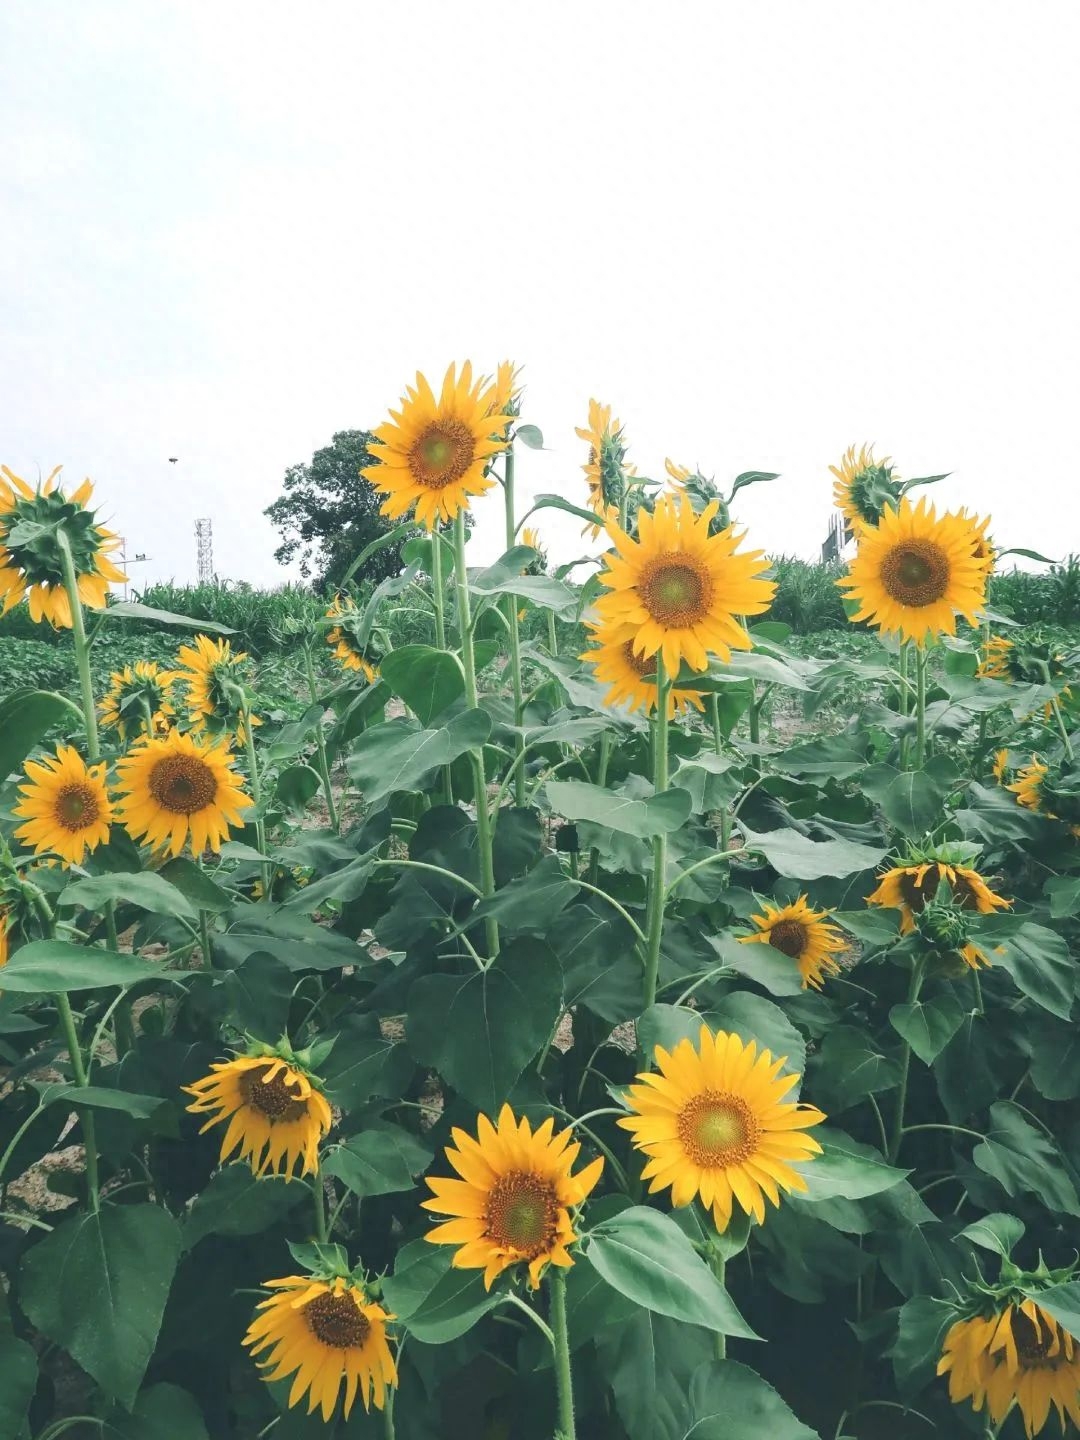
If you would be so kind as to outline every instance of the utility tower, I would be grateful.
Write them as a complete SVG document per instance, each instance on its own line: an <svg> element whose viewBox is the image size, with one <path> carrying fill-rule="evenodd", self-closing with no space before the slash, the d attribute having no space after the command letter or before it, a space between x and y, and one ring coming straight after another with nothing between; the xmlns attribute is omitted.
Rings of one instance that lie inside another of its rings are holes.
<svg viewBox="0 0 1080 1440"><path fill-rule="evenodd" d="M210 518L199 518L195 523L197 554L198 584L212 584L214 580L212 522Z"/></svg>

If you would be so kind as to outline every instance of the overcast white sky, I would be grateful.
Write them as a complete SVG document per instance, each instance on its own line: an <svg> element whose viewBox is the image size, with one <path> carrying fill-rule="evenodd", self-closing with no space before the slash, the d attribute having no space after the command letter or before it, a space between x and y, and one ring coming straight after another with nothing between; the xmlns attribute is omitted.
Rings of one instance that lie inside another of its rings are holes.
<svg viewBox="0 0 1080 1440"><path fill-rule="evenodd" d="M275 535L260 511L278 495L282 473L343 428L375 425L418 367L433 377L455 358L488 370L508 355L527 368L526 418L542 427L550 452L521 454L521 488L582 498L580 425L592 394L616 407L640 471L659 475L666 453L724 478L751 467L783 472L783 480L741 495L737 512L760 547L814 556L826 533L831 463L850 442L876 441L906 476L952 470L937 499L993 512L995 539L1059 555L1080 547L1075 424L1080 326L1076 179L1080 134L1080 14L1074 1L908 0L902 6L856 0L667 0L478 0L296 4L296 0L2 0L0 25L0 458L30 478L62 461L69 481L91 475L116 528L154 559L137 578L195 577L194 518L212 516L220 574L276 584ZM499 499L481 503L475 558L500 552ZM542 523L556 556L580 554L576 520Z"/></svg>

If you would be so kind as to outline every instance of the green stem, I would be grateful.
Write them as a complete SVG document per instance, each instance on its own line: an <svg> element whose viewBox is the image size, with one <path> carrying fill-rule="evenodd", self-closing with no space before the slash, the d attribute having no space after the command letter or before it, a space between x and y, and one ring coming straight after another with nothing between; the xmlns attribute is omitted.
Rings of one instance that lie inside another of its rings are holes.
<svg viewBox="0 0 1080 1440"><path fill-rule="evenodd" d="M570 1354L566 1310L566 1281L562 1271L552 1268L550 1272L550 1309L551 1327L554 1338L554 1364L556 1379L560 1440L576 1440Z"/></svg>
<svg viewBox="0 0 1080 1440"><path fill-rule="evenodd" d="M749 738L751 743L757 745L760 740L760 710L758 705L756 684L752 683L753 698L748 712L749 730Z"/></svg>
<svg viewBox="0 0 1080 1440"><path fill-rule="evenodd" d="M712 728L714 748L716 755L721 756L723 749L723 741L719 708L719 695L714 691L709 698L710 717Z"/></svg>
<svg viewBox="0 0 1080 1440"><path fill-rule="evenodd" d="M73 1072L77 1085L84 1087L89 1083L77 1035L69 998L66 992L59 992L56 997L61 1026L67 1046ZM79 1117L83 1133L86 1162L86 1176L90 1206L96 1213L100 1209L98 1162L94 1116L90 1110L83 1110Z"/></svg>
<svg viewBox="0 0 1080 1440"><path fill-rule="evenodd" d="M328 1233L325 1205L325 1197L321 1165L317 1162L316 1171L311 1183L312 1190L316 1240L320 1243L327 1243Z"/></svg>
<svg viewBox="0 0 1080 1440"><path fill-rule="evenodd" d="M431 543L432 547L431 560L432 595L435 612L435 630L436 646L444 651L447 647L446 640L445 607L445 591L442 570L442 539L437 526L431 533Z"/></svg>
<svg viewBox="0 0 1080 1440"><path fill-rule="evenodd" d="M718 851L697 862L678 873L666 888L665 896L669 896L682 882L698 871L709 865L719 862L726 862L738 855L747 856L755 852L748 848Z"/></svg>
<svg viewBox="0 0 1080 1440"><path fill-rule="evenodd" d="M900 1082L898 1090L892 1138L887 1155L890 1164L895 1164L904 1134L904 1120L911 1059L911 1045L905 1042L902 1053ZM912 1005L917 1001L923 980L923 963L919 960L913 964L907 1004Z"/></svg>
<svg viewBox="0 0 1080 1440"><path fill-rule="evenodd" d="M713 1249L709 1255L710 1266L715 1276L722 1286L725 1284L726 1274L726 1258ZM714 1336L716 1359L721 1360L726 1360L726 1336L717 1331Z"/></svg>
<svg viewBox="0 0 1080 1440"><path fill-rule="evenodd" d="M462 660L466 684L466 703L471 710L479 707L465 548L465 511L460 509L454 521L456 591ZM495 890L491 827L488 809L487 785L483 749L482 745L470 752L473 773L481 888L485 897L493 897ZM485 920L488 957L493 960L499 951L499 937L497 921L490 917Z"/></svg>
<svg viewBox="0 0 1080 1440"><path fill-rule="evenodd" d="M606 784L610 756L611 740L610 732L606 731L601 735L596 784L602 789ZM589 873L589 880L592 885L596 886L599 876L599 851L598 847L593 847L590 852Z"/></svg>
<svg viewBox="0 0 1080 1440"><path fill-rule="evenodd" d="M505 598L505 610L509 633L511 677L514 701L515 725L519 727L523 724L522 675L517 598L511 595ZM516 524L514 486L515 480L515 456L512 438L505 453L504 482L505 538L507 551L516 545ZM519 763L514 780L515 805L521 809L525 806L525 788L524 765ZM521 761L525 744L524 736L518 733L515 737L515 755Z"/></svg>
<svg viewBox="0 0 1080 1440"><path fill-rule="evenodd" d="M926 677L928 658L925 648L921 646L916 651L916 715L915 770L921 770L925 764L926 741Z"/></svg>
<svg viewBox="0 0 1080 1440"><path fill-rule="evenodd" d="M653 864L649 882L647 937L643 991L643 1008L648 1009L655 1003L666 894L667 835L661 832L653 840ZM662 652L656 652L657 677L656 708L653 719L654 792L659 795L668 789L668 695L669 687Z"/></svg>
<svg viewBox="0 0 1080 1440"><path fill-rule="evenodd" d="M548 647L550 655L555 659L558 655L558 647L556 623L554 612L549 609L546 613Z"/></svg>
<svg viewBox="0 0 1080 1440"><path fill-rule="evenodd" d="M199 909L200 943L202 954L203 968L208 969L213 968L213 960L210 925L210 913L203 909Z"/></svg>
<svg viewBox="0 0 1080 1440"><path fill-rule="evenodd" d="M89 652L82 607L72 553L67 537L61 528L56 531L64 571L65 587L71 612L74 647L84 715L88 759L92 762L100 760L100 747Z"/></svg>
<svg viewBox="0 0 1080 1440"><path fill-rule="evenodd" d="M319 773L323 788L331 827L336 833L339 827L338 815L330 781L330 773L321 714L317 721L315 730ZM318 693L310 644L303 647L306 673L310 697L313 704L318 703Z"/></svg>
<svg viewBox="0 0 1080 1440"><path fill-rule="evenodd" d="M261 807L262 797L261 779L255 749L252 719L250 711L244 711L242 717L252 797L257 813ZM261 866L264 900L270 902L273 877L270 861L264 860ZM264 856L266 852L266 836L265 821L261 814L257 814L255 825L258 851Z"/></svg>

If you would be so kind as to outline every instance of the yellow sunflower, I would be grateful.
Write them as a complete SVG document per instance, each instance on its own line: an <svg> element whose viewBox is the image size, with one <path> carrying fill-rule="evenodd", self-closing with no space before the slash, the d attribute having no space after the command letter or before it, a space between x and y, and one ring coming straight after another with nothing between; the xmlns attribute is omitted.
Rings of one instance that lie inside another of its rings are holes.
<svg viewBox="0 0 1080 1440"><path fill-rule="evenodd" d="M812 909L805 893L794 903L779 907L763 900L763 914L750 916L759 933L741 936L741 943L764 943L795 960L805 989L809 986L821 990L824 977L840 973L841 967L836 958L850 948L842 932L827 921L831 911Z"/></svg>
<svg viewBox="0 0 1080 1440"><path fill-rule="evenodd" d="M635 653L649 658L661 653L668 677L676 677L684 660L696 671L707 669L710 652L729 662L731 649L751 649L751 642L738 617L760 613L768 608L776 588L773 582L760 578L768 565L761 551L737 553L739 538L730 526L713 536L708 529L720 502L712 501L698 516L683 497L663 496L653 512L641 512L637 539L632 539L612 523L607 527L617 553L606 555L601 581L606 588L595 604L610 643L631 642Z"/></svg>
<svg viewBox="0 0 1080 1440"><path fill-rule="evenodd" d="M872 446L863 445L857 453L854 445L849 447L838 466L829 466L834 478L834 503L843 515L849 529L857 534L861 526L874 527L879 523L886 504L897 505L900 489L894 466L888 458L879 462L875 459Z"/></svg>
<svg viewBox="0 0 1080 1440"><path fill-rule="evenodd" d="M493 413L501 416L516 417L520 410L520 399L523 387L519 384L520 367L515 367L512 361L506 360L498 365L493 386Z"/></svg>
<svg viewBox="0 0 1080 1440"><path fill-rule="evenodd" d="M61 467L56 467L36 491L7 467L0 465L0 597L3 614L28 595L31 618L36 623L46 619L56 628L72 628L72 614L64 580L64 568L58 532L62 530L71 551L80 603L94 609L106 608L109 583L122 583L128 578L108 559L122 544L116 535L96 523L96 514L87 507L94 490L88 478L69 497L60 490L57 478ZM35 531L33 540L18 540L15 527L25 523Z"/></svg>
<svg viewBox="0 0 1080 1440"><path fill-rule="evenodd" d="M495 481L486 474L491 458L506 447L505 430L510 417L491 413L497 402L497 387L482 379L473 382L471 362L464 362L459 375L456 365L449 366L438 399L423 374L417 373L415 388L408 386L399 411L391 411L391 420L375 429L375 442L369 447L380 463L364 468L360 473L387 497L380 512L397 520L415 507L415 518L432 530L440 520L450 521L468 506L472 497L484 494Z"/></svg>
<svg viewBox="0 0 1080 1440"><path fill-rule="evenodd" d="M988 573L993 569L996 556L996 548L988 533L991 521L989 516L981 518L970 514L962 507L957 516L971 527L975 556L985 567Z"/></svg>
<svg viewBox="0 0 1080 1440"><path fill-rule="evenodd" d="M587 427L576 427L576 434L589 445L588 459L582 468L586 477L588 488L587 506L598 515L598 523L584 528L582 533L589 533L594 540L607 521L617 518L628 480L637 472L626 460L627 449L621 422L612 418L611 407L602 405L596 399L590 399Z"/></svg>
<svg viewBox="0 0 1080 1440"><path fill-rule="evenodd" d="M656 709L657 693L655 657L649 658L635 653L632 640L608 641L605 627L591 629L591 638L597 643L579 657L594 668L597 679L610 687L603 703L612 706L626 705L632 710L641 710L650 716ZM705 710L700 692L685 688L669 687L667 701L668 719L695 707L699 712Z"/></svg>
<svg viewBox="0 0 1080 1440"><path fill-rule="evenodd" d="M0 909L0 969L6 964L9 957L9 918L6 909Z"/></svg>
<svg viewBox="0 0 1080 1440"><path fill-rule="evenodd" d="M688 467L677 464L670 458L665 458L665 468L673 487L677 490L682 490L695 472Z"/></svg>
<svg viewBox="0 0 1080 1440"><path fill-rule="evenodd" d="M763 1224L766 1198L779 1206L780 1192L805 1191L808 1183L793 1166L810 1160L822 1150L816 1139L801 1132L825 1120L824 1114L812 1106L785 1102L783 1097L798 1083L799 1075L777 1076L786 1060L726 1032L713 1033L702 1024L697 1047L685 1038L670 1052L656 1045L655 1059L660 1071L640 1073L626 1094L632 1114L616 1122L631 1132L635 1146L650 1158L641 1175L650 1181L650 1194L671 1187L674 1206L687 1206L697 1197L712 1211L717 1230L724 1231L731 1220L734 1202Z"/></svg>
<svg viewBox="0 0 1080 1440"><path fill-rule="evenodd" d="M1009 751L1006 747L995 751L992 770L993 776L999 785L1004 785L1010 768Z"/></svg>
<svg viewBox="0 0 1080 1440"><path fill-rule="evenodd" d="M397 1387L397 1369L387 1341L386 1325L395 1317L369 1298L361 1286L339 1275L326 1281L307 1274L266 1281L265 1287L279 1292L261 1303L243 1341L258 1361L267 1382L277 1382L296 1372L287 1402L291 1409L307 1395L309 1415L319 1406L324 1422L330 1422L343 1382L345 1386L343 1416L347 1421L359 1390L366 1411L373 1400L377 1410L383 1410L387 1388Z"/></svg>
<svg viewBox="0 0 1080 1440"><path fill-rule="evenodd" d="M1047 791L1051 779L1050 766L1035 754L1029 763L1018 768L1016 781L1004 787L1016 795L1017 803L1049 820L1064 820L1073 836L1080 838L1080 824L1076 823L1072 815L1061 816L1057 807L1058 801L1048 800ZM1076 810L1075 796L1065 795L1066 809Z"/></svg>
<svg viewBox="0 0 1080 1440"><path fill-rule="evenodd" d="M249 657L245 652L233 652L228 640L215 641L203 634L198 634L193 645L181 646L177 656L177 670L173 672L173 680L186 686L190 730L197 734L207 730L215 735L234 730L241 745L246 742L245 714L254 728L260 726L262 721L247 710L246 698L239 687L240 670Z"/></svg>
<svg viewBox="0 0 1080 1440"><path fill-rule="evenodd" d="M860 605L853 618L868 621L880 629L923 644L928 635L955 634L957 613L975 625L984 602L987 573L985 564L975 557L973 533L968 522L948 513L939 518L924 498L914 507L904 498L896 509L887 504L876 528L860 528L858 550L847 575L836 582Z"/></svg>
<svg viewBox="0 0 1080 1440"><path fill-rule="evenodd" d="M897 909L901 911L900 934L911 934L916 927L916 917L934 898L943 880L948 884L955 905L967 912L987 914L1010 907L1012 902L995 893L975 869L958 864L931 860L917 864L892 868L879 876L879 886L867 899L866 904ZM969 941L958 952L973 969L989 962L984 952Z"/></svg>
<svg viewBox="0 0 1080 1440"><path fill-rule="evenodd" d="M426 1180L434 1196L423 1202L423 1208L452 1217L427 1233L429 1242L458 1246L451 1262L455 1268L483 1269L486 1289L507 1267L526 1262L530 1287L536 1288L548 1264L565 1268L574 1264L567 1247L577 1240L570 1211L583 1203L596 1184L604 1164L600 1157L575 1174L571 1171L581 1149L568 1128L553 1136L554 1121L549 1117L533 1133L527 1119L516 1120L508 1104L503 1106L495 1127L484 1114L478 1117L476 1139L458 1127L452 1130L453 1145L444 1152L461 1179L430 1177Z"/></svg>
<svg viewBox="0 0 1080 1440"><path fill-rule="evenodd" d="M100 705L101 725L106 728L115 728L123 744L146 733L158 736L166 733L175 721L175 710L171 701L171 687L174 676L153 661L139 661L111 674L109 687Z"/></svg>
<svg viewBox="0 0 1080 1440"><path fill-rule="evenodd" d="M936 1373L949 1376L949 1398L955 1405L969 1399L976 1413L986 1407L994 1424L999 1426L1014 1405L1020 1411L1028 1440L1043 1430L1053 1406L1063 1433L1067 1419L1080 1428L1080 1344L1030 1297L984 1314L956 1321L947 1332Z"/></svg>
<svg viewBox="0 0 1080 1440"><path fill-rule="evenodd" d="M27 821L15 831L16 837L32 848L36 854L56 853L67 865L80 865L87 852L108 841L113 812L106 787L106 767L104 763L88 766L75 749L69 746L59 746L55 755L26 762L25 770L29 783L18 787L22 798L12 812Z"/></svg>
<svg viewBox="0 0 1080 1440"><path fill-rule="evenodd" d="M344 669L361 673L369 684L374 683L378 673L361 652L347 629L340 625L335 625L326 633L326 641L333 653ZM325 613L325 618L338 620L343 617L353 617L357 612L356 602L350 597L337 596Z"/></svg>
<svg viewBox="0 0 1080 1440"><path fill-rule="evenodd" d="M228 739L207 743L174 729L162 738L146 739L116 765L121 796L116 813L134 839L177 856L189 838L196 856L208 848L218 852L231 827L243 824L243 811L251 804L230 761Z"/></svg>
<svg viewBox="0 0 1080 1440"><path fill-rule="evenodd" d="M981 678L992 678L1008 681L1012 679L1009 663L1010 653L1015 649L1014 642L1005 637L994 635L987 640L984 655L978 668L977 675Z"/></svg>
<svg viewBox="0 0 1080 1440"><path fill-rule="evenodd" d="M301 1176L317 1172L319 1144L329 1131L332 1119L329 1105L308 1072L274 1053L241 1056L211 1065L211 1074L183 1089L196 1098L187 1110L211 1115L199 1132L229 1122L219 1150L222 1164L237 1150L239 1160L247 1162L257 1176L268 1171L291 1179L297 1165L302 1163Z"/></svg>

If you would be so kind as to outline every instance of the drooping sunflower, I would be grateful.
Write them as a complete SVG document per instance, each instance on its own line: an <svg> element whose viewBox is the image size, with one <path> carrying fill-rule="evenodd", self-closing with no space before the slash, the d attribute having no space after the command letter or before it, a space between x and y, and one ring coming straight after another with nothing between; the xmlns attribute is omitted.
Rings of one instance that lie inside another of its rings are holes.
<svg viewBox="0 0 1080 1440"><path fill-rule="evenodd" d="M271 1383L295 1374L288 1401L290 1409L307 1395L309 1415L319 1406L324 1422L330 1422L344 1381L343 1418L348 1419L358 1391L367 1411L372 1401L378 1411L384 1408L387 1389L397 1386L397 1370L387 1339L387 1323L395 1317L369 1298L362 1286L349 1277L322 1278L295 1275L265 1282L265 1287L279 1292L261 1303L243 1341Z"/></svg>
<svg viewBox="0 0 1080 1440"><path fill-rule="evenodd" d="M616 1123L632 1133L634 1145L649 1157L641 1176L650 1181L650 1194L669 1187L675 1207L688 1206L698 1195L721 1232L730 1224L734 1202L763 1224L766 1199L779 1206L780 1192L805 1191L808 1183L793 1165L809 1161L822 1150L817 1140L803 1132L827 1118L813 1106L786 1102L783 1098L798 1081L799 1075L778 1076L786 1060L722 1030L715 1035L702 1024L697 1047L685 1038L670 1052L656 1045L654 1054L660 1073L644 1072L626 1094L632 1113Z"/></svg>
<svg viewBox="0 0 1080 1440"><path fill-rule="evenodd" d="M946 860L925 859L913 864L892 868L880 875L878 887L867 899L866 904L898 909L901 913L900 934L907 935L915 930L917 917L934 899L943 881L948 885L954 903L960 910L986 915L1010 907L1012 902L993 891L983 877L974 868ZM973 968L989 962L984 952L970 941L960 947L959 954Z"/></svg>
<svg viewBox="0 0 1080 1440"><path fill-rule="evenodd" d="M36 623L46 619L56 628L72 628L71 606L65 587L65 571L59 532L64 535L71 552L80 603L95 610L106 607L109 583L123 583L127 578L109 558L122 544L117 536L97 523L95 512L88 508L94 489L88 478L69 497L60 490L57 478L61 467L56 467L36 491L7 467L0 465L0 597L3 613L28 595L31 618ZM32 526L33 538L18 539L16 526Z"/></svg>
<svg viewBox="0 0 1080 1440"><path fill-rule="evenodd" d="M1005 787L1016 795L1017 803L1049 820L1061 820L1068 826L1073 836L1080 837L1080 781L1073 766L1071 775L1060 765L1052 766L1037 755L1033 755L1029 763L1018 768L1016 780Z"/></svg>
<svg viewBox="0 0 1080 1440"><path fill-rule="evenodd" d="M665 470L675 490L682 490L695 472L688 467L678 464L669 457L665 459Z"/></svg>
<svg viewBox="0 0 1080 1440"><path fill-rule="evenodd" d="M503 1106L495 1127L485 1115L478 1116L476 1139L457 1126L452 1131L453 1144L444 1153L460 1179L427 1177L433 1196L422 1203L424 1208L451 1217L427 1233L429 1242L458 1246L451 1262L455 1268L482 1269L487 1290L505 1269L519 1263L527 1264L529 1284L535 1290L548 1264L566 1268L574 1263L567 1247L577 1240L570 1212L588 1197L604 1168L602 1156L575 1174L571 1171L581 1149L570 1128L553 1135L554 1121L549 1117L534 1132L526 1118L516 1119L508 1105Z"/></svg>
<svg viewBox="0 0 1080 1440"><path fill-rule="evenodd" d="M741 943L766 943L795 961L805 989L809 986L820 990L826 976L838 974L842 969L836 957L851 949L842 932L827 920L832 911L815 909L809 905L807 896L803 893L795 903L780 907L763 900L763 914L750 916L759 933L740 936Z"/></svg>
<svg viewBox="0 0 1080 1440"><path fill-rule="evenodd" d="M880 522L886 504L897 505L900 494L900 484L894 467L888 458L879 462L874 457L873 446L863 445L859 451L852 445L843 456L839 466L829 466L834 478L834 503L843 515L849 529L857 534L861 526L874 527Z"/></svg>
<svg viewBox="0 0 1080 1440"><path fill-rule="evenodd" d="M506 360L498 365L493 386L493 414L509 417L516 417L520 411L522 387L519 382L520 368L515 366L512 361Z"/></svg>
<svg viewBox="0 0 1080 1440"><path fill-rule="evenodd" d="M347 627L339 624L334 626L326 633L326 641L336 658L346 670L361 673L369 684L374 683L378 673L359 649ZM350 596L336 596L325 613L325 618L336 620L353 617L358 613L355 601Z"/></svg>
<svg viewBox="0 0 1080 1440"><path fill-rule="evenodd" d="M56 854L67 865L80 865L87 852L108 841L113 811L106 787L106 767L104 763L88 766L73 747L60 745L53 756L27 761L24 768L29 783L18 787L22 798L12 812L27 821L15 831L16 837L32 848L36 854Z"/></svg>
<svg viewBox="0 0 1080 1440"><path fill-rule="evenodd" d="M237 1151L239 1160L248 1163L256 1176L268 1172L290 1178L300 1163L302 1176L317 1171L319 1145L331 1127L331 1110L314 1076L293 1059L287 1059L265 1046L260 1054L240 1056L212 1065L210 1074L183 1089L196 1098L187 1110L211 1115L199 1132L227 1123L220 1150L221 1164Z"/></svg>
<svg viewBox="0 0 1080 1440"><path fill-rule="evenodd" d="M977 671L978 677L998 679L1009 681L1013 679L1009 663L1011 653L1015 648L1013 640L997 635L992 635L986 642L984 654Z"/></svg>
<svg viewBox="0 0 1080 1440"><path fill-rule="evenodd" d="M955 634L957 613L974 625L985 599L987 571L984 563L975 557L973 532L967 522L947 513L939 518L924 498L914 507L905 497L896 509L887 504L877 526L860 528L858 550L847 575L836 581L860 605L853 619L869 621L880 629L922 644L928 635Z"/></svg>
<svg viewBox="0 0 1080 1440"><path fill-rule="evenodd" d="M263 722L250 711L245 692L241 688L242 669L249 656L244 652L233 652L229 640L213 640L206 635L198 634L192 645L181 646L177 655L177 668L173 673L173 680L185 686L190 730L196 734L206 731L215 735L235 733L241 745L246 742L246 720L255 728Z"/></svg>
<svg viewBox="0 0 1080 1440"><path fill-rule="evenodd" d="M174 675L155 662L141 660L111 674L109 687L99 707L102 727L115 728L123 744L146 734L161 736L170 729L175 720L175 710L170 696Z"/></svg>
<svg viewBox="0 0 1080 1440"><path fill-rule="evenodd" d="M9 918L6 909L0 908L0 968L7 964L9 956Z"/></svg>
<svg viewBox="0 0 1080 1440"><path fill-rule="evenodd" d="M994 778L999 785L1004 785L1010 768L1010 753L1007 747L996 751L994 755L992 770Z"/></svg>
<svg viewBox="0 0 1080 1440"><path fill-rule="evenodd" d="M576 428L576 434L589 445L588 459L582 467L588 486L587 506L598 515L598 523L584 528L582 533L589 533L594 540L608 520L617 518L628 480L637 472L626 460L627 448L622 423L617 419L612 420L611 407L590 398L587 426Z"/></svg>
<svg viewBox="0 0 1080 1440"><path fill-rule="evenodd" d="M486 493L495 481L486 473L492 457L505 448L505 431L510 417L492 412L497 403L497 387L482 379L473 381L471 362L465 362L459 373L455 364L448 368L438 399L423 374L417 373L415 388L408 386L399 411L391 411L391 420L375 428L375 442L369 447L380 463L364 468L360 473L386 496L380 512L397 520L415 507L415 518L432 530L440 520L449 521L469 505L472 497Z"/></svg>
<svg viewBox="0 0 1080 1440"><path fill-rule="evenodd" d="M655 711L657 702L656 664L655 657L648 658L635 652L632 640L609 641L605 627L592 627L590 636L596 643L579 657L593 667L598 680L610 686L604 702L611 706L625 705L630 709L650 715ZM669 719L692 708L703 711L704 705L700 693L692 689L672 686L668 688L667 709Z"/></svg>
<svg viewBox="0 0 1080 1440"><path fill-rule="evenodd" d="M738 553L739 538L730 526L713 536L708 531L719 502L712 502L698 515L683 497L662 496L653 511L640 513L637 540L627 535L612 522L607 527L617 553L606 555L601 581L606 588L595 603L606 637L612 644L630 642L635 653L647 658L662 654L668 677L676 677L684 660L694 671L706 670L711 652L728 662L731 649L751 649L751 640L737 617L757 614L767 609L776 590L773 582L760 578L768 565L761 551Z"/></svg>
<svg viewBox="0 0 1080 1440"><path fill-rule="evenodd" d="M208 848L216 852L228 838L230 827L242 825L242 814L250 803L241 779L232 766L227 737L210 743L174 729L162 738L145 739L116 765L121 795L116 814L135 840L177 856L189 839L196 856Z"/></svg>
<svg viewBox="0 0 1080 1440"><path fill-rule="evenodd" d="M949 1396L954 1405L969 1400L976 1413L986 1407L994 1424L999 1426L1014 1405L1020 1411L1028 1440L1041 1432L1054 1407L1063 1433L1067 1419L1080 1428L1080 1344L1033 1300L1027 1297L955 1322L947 1332L936 1373L948 1376Z"/></svg>

